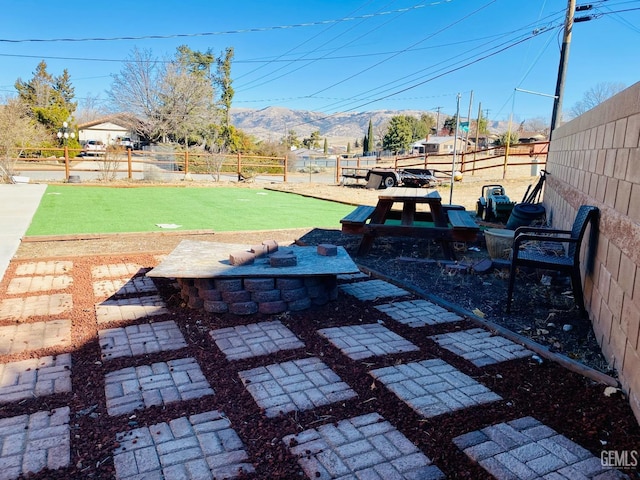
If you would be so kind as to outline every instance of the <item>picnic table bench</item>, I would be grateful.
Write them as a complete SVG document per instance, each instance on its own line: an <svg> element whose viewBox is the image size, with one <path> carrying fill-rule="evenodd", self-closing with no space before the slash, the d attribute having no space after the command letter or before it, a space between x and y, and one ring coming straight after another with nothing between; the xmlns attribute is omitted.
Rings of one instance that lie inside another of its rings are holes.
<svg viewBox="0 0 640 480"><path fill-rule="evenodd" d="M453 242L476 241L479 230L478 226L463 207L457 206L442 205L440 196L437 191L427 191L417 188L396 187L387 189L381 194L375 207L361 205L341 220L343 234L362 234L362 239L357 252L358 256L368 254L376 237L394 237L399 236L423 238L441 241L445 256L454 259L455 255L452 247ZM417 211L417 204L429 205L429 211ZM403 206L400 211L391 209L396 202ZM431 222L433 225L425 225L420 222Z"/></svg>
<svg viewBox="0 0 640 480"><path fill-rule="evenodd" d="M364 224L370 219L376 207L361 205L356 207L356 209L340 220L342 227L342 232L350 234L359 234L363 233Z"/></svg>

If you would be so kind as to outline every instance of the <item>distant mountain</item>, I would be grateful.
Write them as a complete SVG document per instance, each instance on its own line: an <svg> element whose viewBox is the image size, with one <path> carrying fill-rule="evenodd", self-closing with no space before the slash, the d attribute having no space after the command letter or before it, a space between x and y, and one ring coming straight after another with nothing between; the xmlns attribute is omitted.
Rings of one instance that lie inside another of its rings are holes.
<svg viewBox="0 0 640 480"><path fill-rule="evenodd" d="M357 140L361 142L368 129L369 121L372 121L375 136L381 138L386 132L386 128L389 121L393 116L404 115L410 115L418 117L426 113L438 119L437 112L422 110L380 110L365 112L355 112L339 113L330 115L325 113L300 110L293 110L282 107L268 107L259 110L236 108L231 108L231 122L235 127L260 140L279 141L291 130L295 131L299 139L308 138L313 131L320 130L320 138L327 138L331 146L352 144ZM507 130L507 122L490 122L489 128L492 133ZM449 115L441 112L439 116L439 123L441 128ZM466 119L461 117L461 122Z"/></svg>
<svg viewBox="0 0 640 480"><path fill-rule="evenodd" d="M330 143L353 143L356 139L361 142L368 130L369 122L371 119L375 136L384 135L387 123L393 116L402 115L410 115L418 117L426 112L436 118L436 113L422 110L382 110L366 112L355 112L339 113L331 115L317 112L298 110L293 110L281 107L268 107L260 110L231 108L231 121L234 126L261 140L279 141L291 130L295 131L299 139L307 137L314 131L319 130L321 138L327 138ZM443 123L448 116L441 114L439 123Z"/></svg>

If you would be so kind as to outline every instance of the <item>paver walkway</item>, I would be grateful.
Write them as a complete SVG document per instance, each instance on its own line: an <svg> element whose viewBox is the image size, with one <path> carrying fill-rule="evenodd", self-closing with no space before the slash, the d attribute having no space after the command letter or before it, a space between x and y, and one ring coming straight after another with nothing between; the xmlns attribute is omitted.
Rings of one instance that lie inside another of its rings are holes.
<svg viewBox="0 0 640 480"><path fill-rule="evenodd" d="M67 406L53 411L37 411L29 415L24 415L0 419L0 443L3 447L0 456L0 480L17 478L21 474L37 473L45 469L54 470L68 465L70 461L70 410Z"/></svg>
<svg viewBox="0 0 640 480"><path fill-rule="evenodd" d="M210 334L216 345L225 355L228 360L235 360L270 354L280 351L304 347L304 343L299 340L294 334L279 321L272 321L213 330Z"/></svg>
<svg viewBox="0 0 640 480"><path fill-rule="evenodd" d="M410 342L382 325L377 324L371 324L336 327L318 330L319 334L325 337L345 355L354 360L359 360L370 357L414 351L419 348Z"/></svg>
<svg viewBox="0 0 640 480"><path fill-rule="evenodd" d="M494 335L490 331L478 328L462 331L443 334L430 337L441 346L469 361L478 367L531 356L533 352L503 337Z"/></svg>
<svg viewBox="0 0 640 480"><path fill-rule="evenodd" d="M489 402L500 400L500 396L492 392L486 387L438 358L424 361L391 366L371 371L372 375L422 416L431 417L450 412L463 408Z"/></svg>
<svg viewBox="0 0 640 480"><path fill-rule="evenodd" d="M24 262L15 269L15 280L7 283L6 298L0 302L0 356L28 353L28 359L0 362L0 405L13 406L52 396L59 403L85 385L73 384L74 372L87 366L75 365L70 315L74 310L73 286L75 273L91 279L96 306L71 316L92 324L96 333L95 366L104 367L104 397L96 395L96 402L103 402L109 422L119 426L111 451L115 480L232 478L255 472L258 461L246 444L257 440L240 436L237 422L277 422L285 416L309 415L319 408L326 413L304 429L292 427L278 436L261 440L286 449L309 479L444 479L444 471L391 421L367 409L367 402L318 353L309 353L309 343L322 344L347 362L364 366L371 382L375 381L402 405L410 408L437 428L439 416L503 400L484 383L425 351L395 331L394 326L413 329L454 324L462 318L426 300L408 299L410 293L387 282L358 275L341 278L340 292L363 301L388 301L377 305L380 317L366 323L317 328L313 339L299 337L281 316L220 328L209 328L183 319L189 315L155 318L171 312L140 264L106 263L83 273L70 262ZM598 457L531 416L468 431L454 438L452 446L499 480L518 478L624 478L622 473L602 465ZM99 408L97 404L86 411L75 411L68 405L48 410L32 407L28 414L0 418L0 480L82 464L74 455L71 438L92 438L78 430L78 419ZM481 329L454 330L431 336L430 340L479 369L487 365L524 358L532 352ZM241 365L229 381L239 386L256 405L250 416L228 418L223 410L204 406L217 402L215 373L229 365ZM137 424L138 413L177 404L198 405L201 410L152 424ZM205 330L206 349L217 349L221 365L201 365L196 357L186 356L183 350L191 345L193 329ZM330 407L357 401L363 415L340 418ZM382 368L370 368L366 362L383 359L392 354ZM55 349L60 354L42 355L43 349ZM146 361L159 355L162 361Z"/></svg>
<svg viewBox="0 0 640 480"><path fill-rule="evenodd" d="M442 307L426 300L418 299L420 300L413 300L397 302L376 306L377 309L386 314L398 322L415 328L427 325L435 325L439 324L459 321L462 319L458 314L448 311Z"/></svg>
<svg viewBox="0 0 640 480"><path fill-rule="evenodd" d="M222 412L210 411L188 417L180 417L169 422L152 425L117 434L120 445L114 452L114 461L118 479L125 480L158 479L193 479L232 478L238 475L239 471L249 473L254 471L240 439Z"/></svg>
<svg viewBox="0 0 640 480"><path fill-rule="evenodd" d="M0 403L15 402L24 399L44 396L53 394L71 392L72 388L71 381L71 354L63 354L55 357L50 356L0 364Z"/></svg>
<svg viewBox="0 0 640 480"><path fill-rule="evenodd" d="M344 478L391 479L395 478L436 479L444 478L444 474L412 443L378 414L374 413L340 421L336 424L329 424L294 435L285 436L283 440L286 445L293 445L289 450L298 457L298 461L309 478Z"/></svg>
<svg viewBox="0 0 640 480"><path fill-rule="evenodd" d="M153 353L162 351L177 350L188 346L177 324L173 321L156 323L138 324L128 326L102 330L98 331L99 340L103 361L122 357L128 357Z"/></svg>
<svg viewBox="0 0 640 480"><path fill-rule="evenodd" d="M261 408L263 408L267 417L273 417L288 412L296 410L300 411L356 397L356 393L334 372L318 358L307 358L299 360L269 365L238 373L246 388Z"/></svg>
<svg viewBox="0 0 640 480"><path fill-rule="evenodd" d="M601 460L583 448L532 417L526 417L494 425L456 437L453 441L466 454L499 480L505 480L516 478L525 480L541 478L566 479L596 478L604 480L606 478L619 478L618 474L603 466Z"/></svg>
<svg viewBox="0 0 640 480"><path fill-rule="evenodd" d="M193 358L184 358L137 367L131 367L108 373L105 377L105 389L108 414L114 416L128 413L156 405L161 405L215 394Z"/></svg>

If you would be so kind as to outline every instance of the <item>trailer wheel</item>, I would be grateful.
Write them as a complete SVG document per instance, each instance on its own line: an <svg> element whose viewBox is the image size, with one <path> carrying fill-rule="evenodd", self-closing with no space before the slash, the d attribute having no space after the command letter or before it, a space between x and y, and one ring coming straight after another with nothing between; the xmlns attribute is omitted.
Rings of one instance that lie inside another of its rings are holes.
<svg viewBox="0 0 640 480"><path fill-rule="evenodd" d="M397 184L395 176L389 175L388 175L384 177L382 181L382 185L386 188L390 188L396 186Z"/></svg>

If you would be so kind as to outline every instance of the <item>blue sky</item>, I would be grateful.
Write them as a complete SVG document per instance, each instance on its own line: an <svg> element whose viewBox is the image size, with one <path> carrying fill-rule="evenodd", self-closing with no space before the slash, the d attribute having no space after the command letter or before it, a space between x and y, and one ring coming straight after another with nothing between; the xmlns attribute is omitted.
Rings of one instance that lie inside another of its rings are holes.
<svg viewBox="0 0 640 480"><path fill-rule="evenodd" d="M446 116L455 113L459 95L461 117L466 115L470 106L474 118L480 105L491 120L507 120L512 110L517 121L539 117L549 122L553 101L550 97L555 89L567 0L448 0L429 2L378 0L227 1L197 0L82 1L0 0L0 95L13 95L15 79L29 80L40 60L46 60L49 72L57 76L67 67L79 102L88 97L105 97L114 73L118 73L134 48L150 50L159 59L173 56L178 46L185 44L194 50L219 52L233 46L235 54L232 70L235 91L233 107L260 109L271 105L329 113L391 109L441 110ZM590 2L595 8L576 16L593 15L595 20L574 24L563 106L566 112L586 91L604 81L631 85L640 80L640 0L599 0Z"/></svg>

